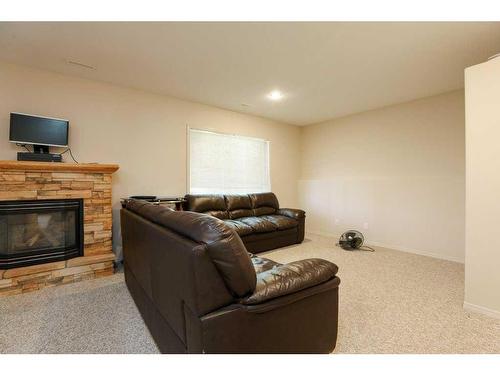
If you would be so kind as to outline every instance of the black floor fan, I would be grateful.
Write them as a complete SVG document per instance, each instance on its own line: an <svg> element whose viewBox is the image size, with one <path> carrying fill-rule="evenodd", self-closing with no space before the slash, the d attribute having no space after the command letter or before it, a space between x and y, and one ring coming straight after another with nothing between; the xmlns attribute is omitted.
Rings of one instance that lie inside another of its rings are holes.
<svg viewBox="0 0 500 375"><path fill-rule="evenodd" d="M362 233L356 230L350 230L343 233L340 238L336 245L341 247L342 249L351 251L352 250L361 250L374 252L375 250L368 246L363 246L364 242L364 237Z"/></svg>

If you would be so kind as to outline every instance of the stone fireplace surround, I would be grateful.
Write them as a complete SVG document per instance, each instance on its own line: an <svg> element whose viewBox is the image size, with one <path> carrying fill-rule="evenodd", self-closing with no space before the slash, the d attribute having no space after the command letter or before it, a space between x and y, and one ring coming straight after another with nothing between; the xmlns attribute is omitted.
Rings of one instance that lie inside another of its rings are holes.
<svg viewBox="0 0 500 375"><path fill-rule="evenodd" d="M112 251L112 194L111 189L112 175L119 167L113 164L88 164L0 161L0 201L82 198L84 203L84 256L61 261L4 270L0 270L0 296L23 293L47 287L114 274L113 262L115 257Z"/></svg>

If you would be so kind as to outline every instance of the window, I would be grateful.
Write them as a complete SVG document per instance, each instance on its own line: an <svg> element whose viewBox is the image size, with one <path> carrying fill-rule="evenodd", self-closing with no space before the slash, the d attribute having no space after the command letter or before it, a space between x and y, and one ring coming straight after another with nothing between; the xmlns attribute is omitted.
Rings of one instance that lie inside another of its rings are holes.
<svg viewBox="0 0 500 375"><path fill-rule="evenodd" d="M269 162L269 142L261 139L189 129L189 191L194 194L213 193L249 193L270 191Z"/></svg>

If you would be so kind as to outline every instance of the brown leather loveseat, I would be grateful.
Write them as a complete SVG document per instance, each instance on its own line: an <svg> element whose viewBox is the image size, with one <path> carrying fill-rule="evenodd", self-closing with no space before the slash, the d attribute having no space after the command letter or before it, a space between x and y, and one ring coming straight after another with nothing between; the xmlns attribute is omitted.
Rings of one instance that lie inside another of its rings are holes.
<svg viewBox="0 0 500 375"><path fill-rule="evenodd" d="M280 208L278 200L273 192L236 195L193 195L189 194L185 196L186 201L185 210L198 212L211 215L223 220L239 234L248 251L255 253L290 245L300 243L304 240L305 220L305 211L297 209Z"/></svg>
<svg viewBox="0 0 500 375"><path fill-rule="evenodd" d="M125 276L127 285L138 308L161 352L166 353L329 353L335 348L337 333L338 297L339 279L336 275L337 265L321 259L310 259L283 264L250 255L237 233L222 221L212 216L191 212L179 212L138 200L125 201L121 214Z"/></svg>

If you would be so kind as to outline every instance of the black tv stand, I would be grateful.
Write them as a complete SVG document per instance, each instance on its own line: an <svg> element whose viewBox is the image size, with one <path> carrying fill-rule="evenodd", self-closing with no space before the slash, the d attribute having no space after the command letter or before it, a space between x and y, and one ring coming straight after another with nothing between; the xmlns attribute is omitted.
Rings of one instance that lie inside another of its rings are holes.
<svg viewBox="0 0 500 375"><path fill-rule="evenodd" d="M17 152L17 161L30 161L51 162L62 162L62 154L51 154L49 151L49 146L43 145L33 145L33 152Z"/></svg>

